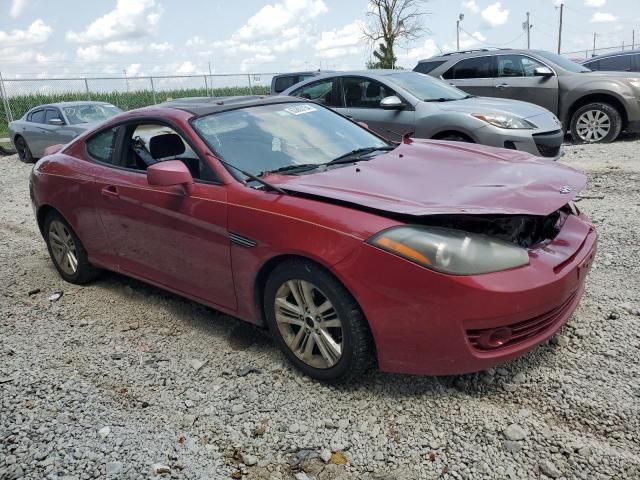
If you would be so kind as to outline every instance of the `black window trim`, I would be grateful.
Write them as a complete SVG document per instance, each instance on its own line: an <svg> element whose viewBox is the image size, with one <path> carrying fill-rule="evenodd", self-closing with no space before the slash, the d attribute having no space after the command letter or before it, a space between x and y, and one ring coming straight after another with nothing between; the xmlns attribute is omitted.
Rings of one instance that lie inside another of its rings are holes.
<svg viewBox="0 0 640 480"><path fill-rule="evenodd" d="M629 52L623 53L621 52L616 54L604 55L593 57L589 59L581 64L582 65L588 68L590 64L604 60L608 60L614 58L625 56L631 57L630 62L631 70L621 70L624 71L634 72L633 68L635 67L635 63L640 59L640 52ZM634 63L634 56L636 61Z"/></svg>
<svg viewBox="0 0 640 480"><path fill-rule="evenodd" d="M65 118L63 117L59 108L54 106L47 106L45 110L45 120L46 118L46 111L51 110L52 110L58 114L58 118L62 120L64 123L65 126L67 123ZM47 124L49 123L44 123Z"/></svg>
<svg viewBox="0 0 640 480"><path fill-rule="evenodd" d="M340 106L333 108L341 108L345 109L356 108L361 108L366 110L381 109L380 107L347 107L346 105L342 105L342 81L346 78L361 78L365 80L374 81L380 84L388 89L393 91L395 96L399 97L401 101L405 104L404 111L415 111L415 106L397 91L398 86L393 86L379 79L372 76L371 77L363 75L354 75L346 74L335 78L339 79L338 86L338 94ZM400 69L397 73L403 73Z"/></svg>
<svg viewBox="0 0 640 480"><path fill-rule="evenodd" d="M39 112L42 111L44 112L43 119L44 120L45 115L46 117L46 112L47 106L39 106L30 111L27 115L27 121L31 123L33 123L44 124L42 123L33 121L32 118L34 114Z"/></svg>
<svg viewBox="0 0 640 480"><path fill-rule="evenodd" d="M484 80L500 78L536 78L524 76L518 77L477 77L466 79L445 79L443 75L462 61L470 59L488 57L492 58L493 68L497 75L497 63L496 56L517 55L527 57L536 61L542 64L551 70L556 77L558 76L556 70L546 62L532 55L521 53L515 53L500 53L480 55L476 55L463 58L452 64L439 78L445 81L456 80Z"/></svg>
<svg viewBox="0 0 640 480"><path fill-rule="evenodd" d="M146 175L146 171L103 162L90 155L87 149L87 142L96 136L108 130L117 129L114 152L122 152L124 140L124 134L126 127L132 124L157 124L166 126L174 130L189 146L205 167L209 169L215 180L203 180L194 178L194 183L198 183L208 185L215 185L220 186L224 185L215 171L204 158L202 154L193 144L184 133L182 129L172 121L163 118L152 116L146 117L138 117L124 120L117 123L106 126L94 132L87 138L83 141L85 154L92 162L100 165L116 169L139 174Z"/></svg>

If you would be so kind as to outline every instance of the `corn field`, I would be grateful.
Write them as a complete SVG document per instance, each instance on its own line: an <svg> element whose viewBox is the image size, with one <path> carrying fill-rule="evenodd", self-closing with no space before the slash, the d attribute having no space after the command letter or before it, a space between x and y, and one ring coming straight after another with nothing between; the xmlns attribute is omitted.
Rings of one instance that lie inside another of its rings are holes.
<svg viewBox="0 0 640 480"><path fill-rule="evenodd" d="M269 93L272 74L241 75L160 77L131 78L59 79L4 80L0 90L0 138L8 137L8 123L13 119L19 119L30 109L39 105L67 101L78 101L87 100L108 102L124 110L129 110L160 103L181 97L245 95ZM181 85L172 88L172 83L180 83Z"/></svg>

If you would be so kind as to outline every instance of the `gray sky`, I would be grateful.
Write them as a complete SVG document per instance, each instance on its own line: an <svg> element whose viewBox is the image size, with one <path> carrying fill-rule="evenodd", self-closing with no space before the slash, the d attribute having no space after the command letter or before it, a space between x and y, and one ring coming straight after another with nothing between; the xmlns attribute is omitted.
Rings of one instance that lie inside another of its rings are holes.
<svg viewBox="0 0 640 480"><path fill-rule="evenodd" d="M371 47L363 41L361 30L367 19L368 0L239 0L233 1L197 0L0 0L0 71L6 78L44 76L121 74L124 68L130 76L152 74L207 73L209 61L215 73L288 71L313 68L362 68L370 57ZM431 13L423 19L430 33L412 44L401 47L397 52L400 65L411 69L417 61L444 50L455 50L455 19L463 12L461 44L464 48L488 46L526 47L526 39L522 26L526 11L531 12L532 47L553 50L557 48L558 0L525 1L513 0L431 0L425 4L425 10ZM633 28L640 44L640 0L565 0L563 51L582 51L569 57L585 57L585 50L591 49L595 32L598 46L630 45Z"/></svg>

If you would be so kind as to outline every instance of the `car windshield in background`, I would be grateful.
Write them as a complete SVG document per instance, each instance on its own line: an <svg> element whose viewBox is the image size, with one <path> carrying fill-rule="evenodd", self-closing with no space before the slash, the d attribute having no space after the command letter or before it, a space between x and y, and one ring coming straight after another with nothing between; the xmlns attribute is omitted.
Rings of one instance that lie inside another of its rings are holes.
<svg viewBox="0 0 640 480"><path fill-rule="evenodd" d="M468 97L469 95L461 90L424 74L413 72L404 72L400 73L393 73L387 77L391 82L404 89L419 99L426 101L450 101L463 99Z"/></svg>
<svg viewBox="0 0 640 480"><path fill-rule="evenodd" d="M576 73L590 72L590 69L582 65L576 63L560 55L549 52L544 51L539 53L540 56L554 63L558 66L565 70Z"/></svg>
<svg viewBox="0 0 640 480"><path fill-rule="evenodd" d="M213 150L227 162L245 171L255 175L270 171L306 166L322 165L351 152L366 149L382 149L389 148L389 144L357 125L330 110L313 103L296 102L256 106L247 108L212 114L199 118L193 122L194 128Z"/></svg>
<svg viewBox="0 0 640 480"><path fill-rule="evenodd" d="M98 123L104 121L117 114L122 112L122 110L112 105L106 104L101 105L91 104L84 105L80 104L63 108L66 117L70 124L75 125L89 123Z"/></svg>

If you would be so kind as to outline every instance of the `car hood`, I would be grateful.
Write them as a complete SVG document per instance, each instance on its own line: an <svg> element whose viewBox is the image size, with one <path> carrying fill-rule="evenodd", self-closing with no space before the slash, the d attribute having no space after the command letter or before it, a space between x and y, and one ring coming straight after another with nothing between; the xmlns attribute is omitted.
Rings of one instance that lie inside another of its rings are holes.
<svg viewBox="0 0 640 480"><path fill-rule="evenodd" d="M547 110L539 106L529 103L515 100L485 97L473 97L455 101L443 102L437 104L441 110L467 113L492 114L514 114L522 118L528 118L544 114L550 114Z"/></svg>
<svg viewBox="0 0 640 480"><path fill-rule="evenodd" d="M294 176L270 175L265 179L285 190L390 213L416 216L439 214L517 214L546 216L570 201L586 185L586 175L564 165L537 158L525 153L503 149L453 142L426 140L410 140L394 150L353 166L340 167L316 173Z"/></svg>

